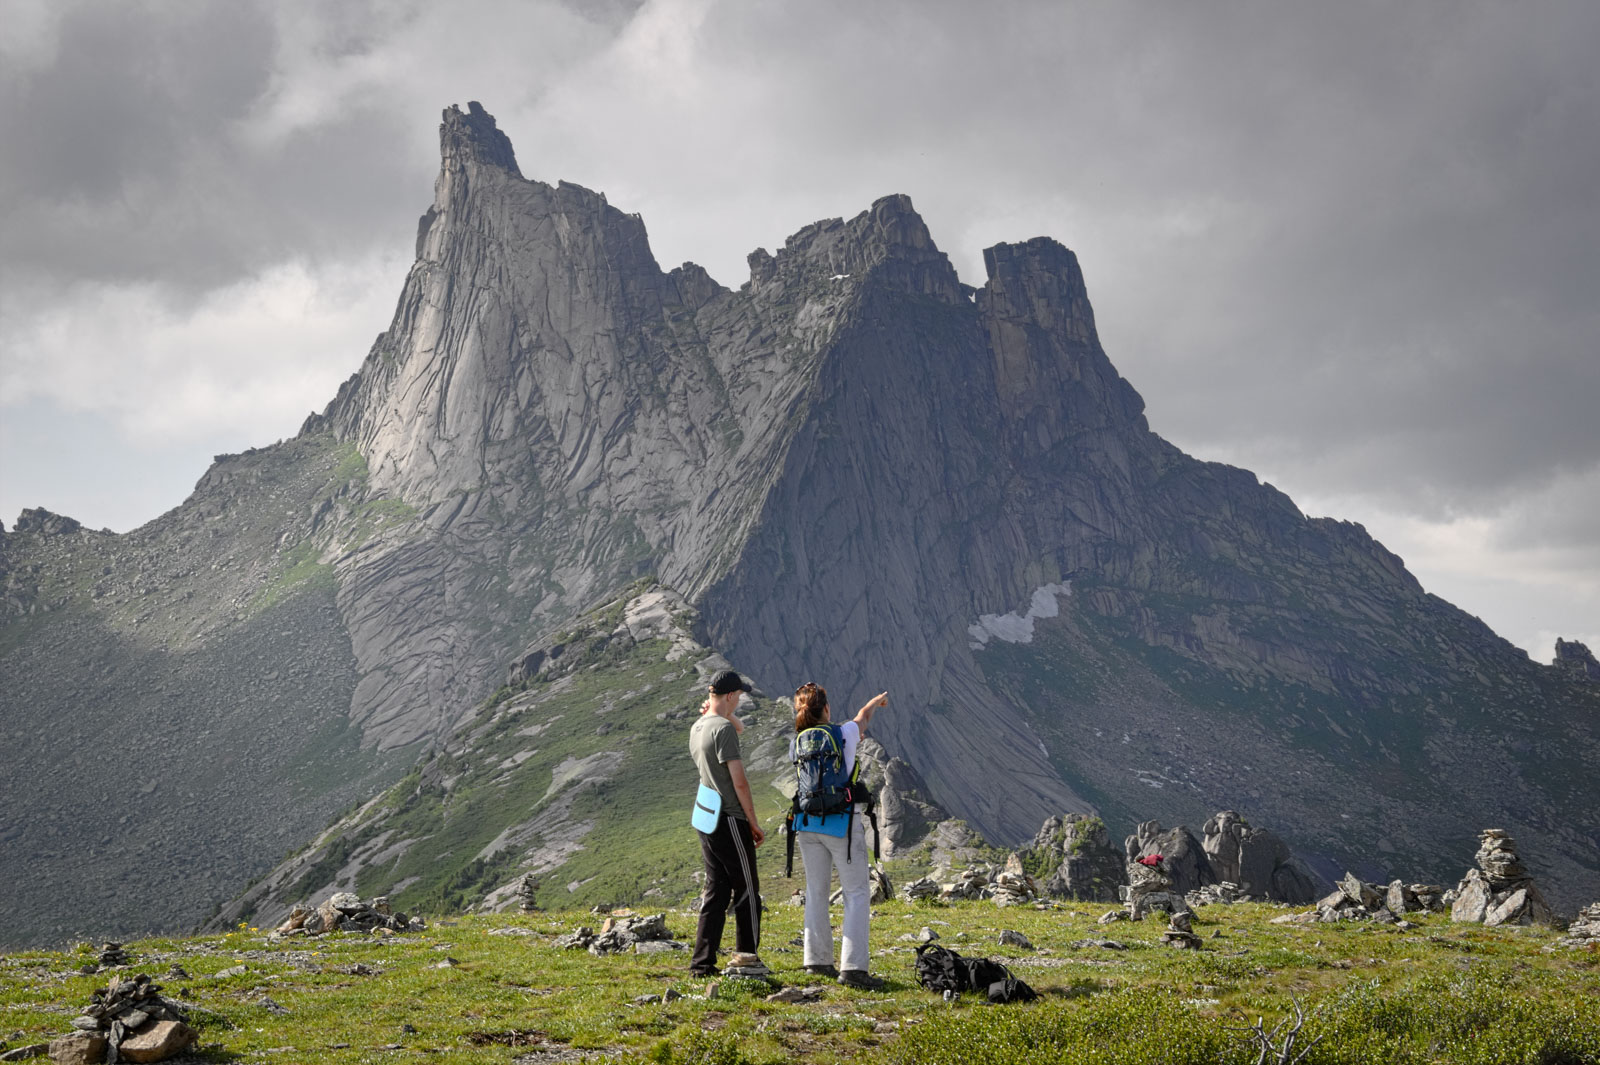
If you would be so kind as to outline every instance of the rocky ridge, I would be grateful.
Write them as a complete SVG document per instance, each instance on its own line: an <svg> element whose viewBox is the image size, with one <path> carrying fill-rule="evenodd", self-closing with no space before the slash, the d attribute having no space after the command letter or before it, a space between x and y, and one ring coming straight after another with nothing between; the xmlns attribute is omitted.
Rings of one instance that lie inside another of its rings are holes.
<svg viewBox="0 0 1600 1065"><path fill-rule="evenodd" d="M0 838L0 857L33 863L24 921L0 925L0 940L21 934L94 868L138 869L138 863L97 864L84 841L130 838L100 822L109 791L80 801L67 783L89 747L47 738L29 723L46 718L76 738L105 733L134 705L187 741L215 720L273 722L262 778L297 780L305 796L235 776L219 808L257 813L273 830L237 848L202 846L223 881L261 870L338 806L402 772L418 745L452 749L509 662L642 574L653 574L694 612L690 633L782 691L812 676L838 691L890 689L906 712L886 717L877 739L920 778L920 793L995 839L1018 842L1060 811L1195 821L1221 806L1269 819L1328 875L1347 860L1398 861L1494 821L1512 826L1566 899L1600 868L1600 840L1580 816L1594 805L1598 688L1573 669L1537 666L1474 619L1429 594L1357 525L1303 516L1288 498L1244 471L1186 457L1149 430L1138 395L1102 351L1077 258L1047 237L988 249L982 287L963 285L904 195L801 229L776 254L752 253L748 280L728 290L691 263L665 272L652 259L642 222L585 188L525 180L507 139L476 104L444 113L440 175L394 319L357 373L294 440L218 461L183 507L124 537L84 531L69 519L33 513L0 541L6 623L0 634L0 722L27 746ZM159 786L145 806L165 818L182 809L159 784L167 743L130 737L126 773ZM604 786L616 769L604 759L574 768ZM226 758L232 733L199 750L207 765ZM198 915L188 898L176 900L162 923ZM1492 785L1466 770L1488 759L1498 766ZM173 680L148 684L156 663L171 660ZM1350 824L1330 826L1326 811L1349 807Z"/></svg>

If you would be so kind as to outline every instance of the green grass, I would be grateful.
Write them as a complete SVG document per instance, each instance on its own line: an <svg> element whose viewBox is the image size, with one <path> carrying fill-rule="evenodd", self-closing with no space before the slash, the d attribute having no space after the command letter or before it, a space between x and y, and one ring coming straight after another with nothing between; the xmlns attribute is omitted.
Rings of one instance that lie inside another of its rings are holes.
<svg viewBox="0 0 1600 1065"><path fill-rule="evenodd" d="M1160 922L1098 926L1099 908L1044 911L965 901L931 908L894 901L875 908L873 969L890 980L884 995L844 989L800 970L800 909L777 902L765 917L763 955L783 983L825 985L823 1000L807 1006L767 1003L765 985L724 980L715 998L704 999L705 983L687 979L685 954L596 956L555 947L556 936L600 919L586 912L438 917L424 933L384 938L348 933L273 943L248 926L219 936L153 939L129 944L134 963L120 974L148 973L194 1010L205 1061L507 1061L535 1051L588 1050L615 1060L710 1063L861 1061L905 1065L1059 1062L1146 1063L1255 1062L1240 1030L1261 1017L1269 1029L1299 1005L1309 1013L1303 1038L1321 1038L1305 1063L1600 1063L1600 952L1544 949L1555 937L1549 930L1458 926L1435 914L1410 931L1373 925L1283 926L1268 923L1282 908L1249 904L1202 908L1195 926L1207 944L1202 952L1176 951L1159 945ZM0 956L0 1034L14 1047L59 1036L107 977L76 972L93 955L86 947ZM1035 1004L995 1007L969 994L952 1005L914 985L911 945L899 938L925 925L961 952L1001 958L1041 993ZM996 945L1001 928L1017 928L1033 941L1035 953ZM682 939L693 939L694 914L672 909L668 926ZM634 1005L634 999L672 987L691 997L665 1004ZM1109 934L1129 949L1075 948L1074 940ZM776 848L762 848L762 867L775 872ZM768 879L768 903L783 897L782 882ZM241 963L248 971L222 979L215 974ZM190 978L164 976L177 962Z"/></svg>
<svg viewBox="0 0 1600 1065"><path fill-rule="evenodd" d="M338 586L333 566L318 562L319 549L311 542L303 542L285 552L280 562L281 569L270 583L266 584L253 598L247 609L249 613L260 613L299 591L320 588L333 589Z"/></svg>

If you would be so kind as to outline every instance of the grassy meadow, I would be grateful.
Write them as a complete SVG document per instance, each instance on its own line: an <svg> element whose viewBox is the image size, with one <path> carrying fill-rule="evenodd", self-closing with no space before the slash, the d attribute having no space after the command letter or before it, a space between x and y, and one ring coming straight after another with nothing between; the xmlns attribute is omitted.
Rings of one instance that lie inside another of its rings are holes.
<svg viewBox="0 0 1600 1065"><path fill-rule="evenodd" d="M346 933L269 943L262 929L130 943L132 962L118 974L149 973L190 1010L202 1042L192 1059L213 1062L482 1062L651 1061L665 1063L861 1062L904 1063L1245 1063L1268 1061L1247 1029L1259 1022L1268 1033L1300 1007L1308 1015L1295 1048L1311 1047L1303 1062L1600 1063L1600 950L1552 947L1557 934L1547 929L1452 925L1445 915L1425 916L1409 931L1377 924L1273 925L1286 907L1250 904L1203 907L1195 918L1205 949L1185 952L1161 945L1163 921L1096 923L1105 906L1067 903L1056 909L998 908L989 902L890 902L874 908L873 966L890 983L884 994L851 990L803 972L798 944L802 913L770 889L762 953L781 984L824 987L821 1001L798 1005L766 1002L774 986L749 980L704 981L687 978L685 953L601 956L554 947L556 936L604 919L586 912L436 917L426 932L385 937ZM0 956L0 1036L12 1049L63 1034L109 973L79 973L98 954L98 944ZM993 1007L974 994L949 1003L915 985L912 938L925 926L961 953L1001 958L1041 994L1036 1003ZM670 909L667 922L678 939L693 940L694 914ZM997 944L1006 927L1025 934L1034 950ZM686 996L667 1002L635 1002L670 989ZM1112 939L1125 949L1079 944L1086 939Z"/></svg>

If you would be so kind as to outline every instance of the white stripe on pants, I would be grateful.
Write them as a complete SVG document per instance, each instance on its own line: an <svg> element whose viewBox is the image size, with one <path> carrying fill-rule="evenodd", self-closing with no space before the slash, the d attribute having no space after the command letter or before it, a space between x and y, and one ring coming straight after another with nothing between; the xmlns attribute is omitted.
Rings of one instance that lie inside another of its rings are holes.
<svg viewBox="0 0 1600 1065"><path fill-rule="evenodd" d="M869 967L868 935L870 914L869 853L867 849L862 814L856 813L851 828L850 860L846 861L846 839L813 832L799 832L798 838L806 879L804 923L804 965L831 965L834 958L829 902L832 871L837 867L843 894L843 929L841 970L867 971Z"/></svg>

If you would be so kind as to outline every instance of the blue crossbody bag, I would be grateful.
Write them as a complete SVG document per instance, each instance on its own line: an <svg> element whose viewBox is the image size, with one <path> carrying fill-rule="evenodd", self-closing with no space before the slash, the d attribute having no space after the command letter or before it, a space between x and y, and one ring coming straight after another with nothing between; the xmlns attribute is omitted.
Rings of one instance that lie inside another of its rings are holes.
<svg viewBox="0 0 1600 1065"><path fill-rule="evenodd" d="M696 795L691 822L694 828L705 834L712 834L717 826L722 804L721 794L715 789L701 784Z"/></svg>

